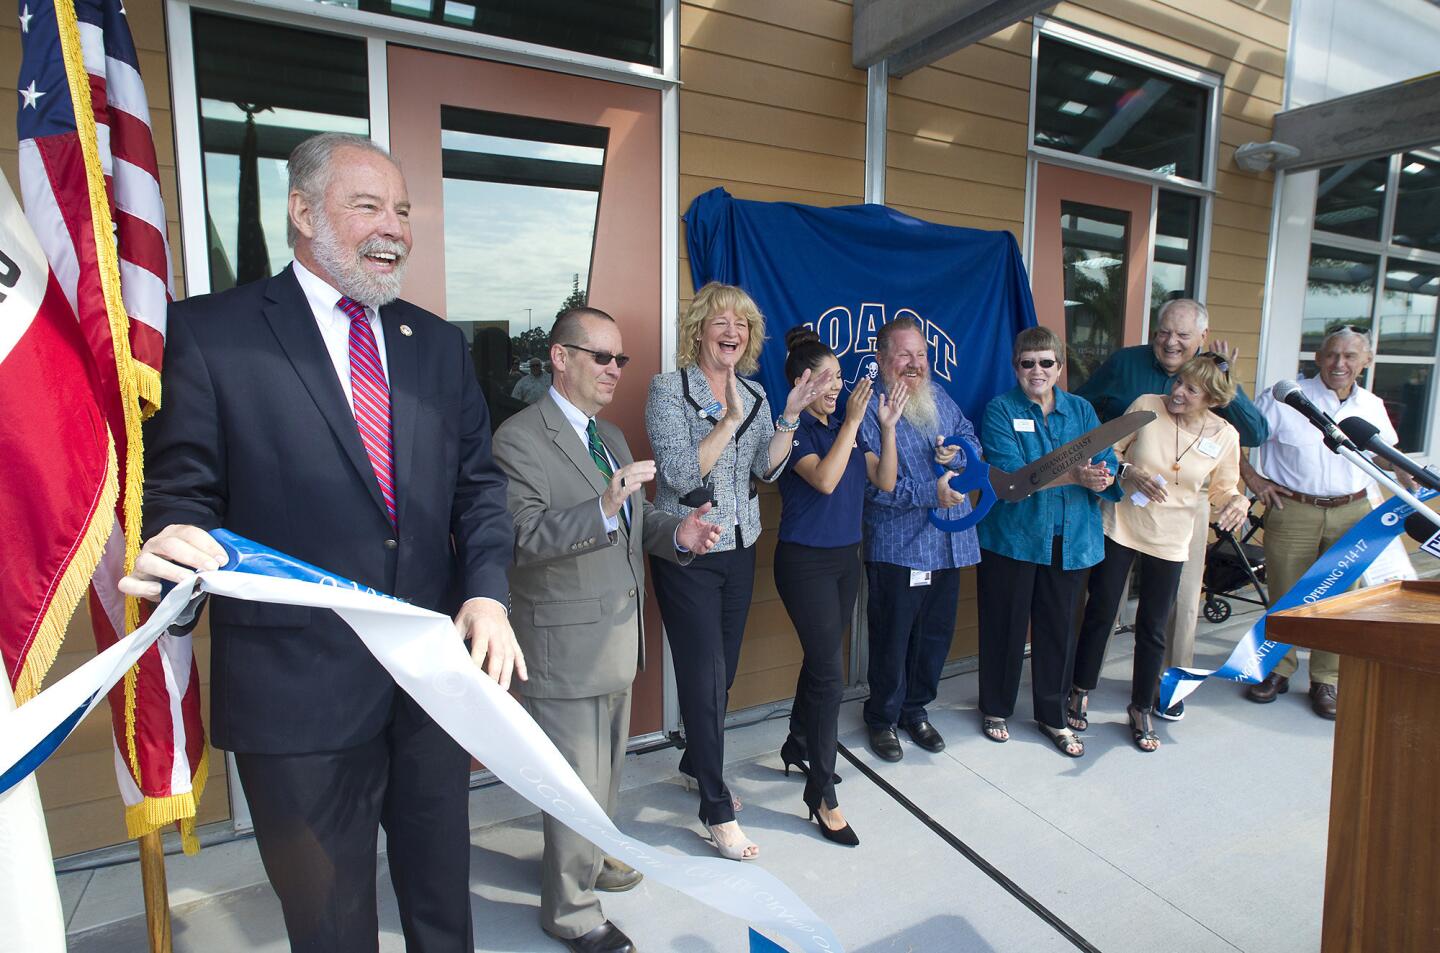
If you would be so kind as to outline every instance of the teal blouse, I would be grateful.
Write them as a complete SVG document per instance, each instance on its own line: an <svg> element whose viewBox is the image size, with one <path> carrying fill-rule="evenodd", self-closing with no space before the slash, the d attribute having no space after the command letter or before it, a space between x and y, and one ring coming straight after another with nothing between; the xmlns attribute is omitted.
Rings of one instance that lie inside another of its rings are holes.
<svg viewBox="0 0 1440 953"><path fill-rule="evenodd" d="M1043 489L1018 502L998 501L977 528L981 548L1017 560L1050 565L1054 535L1062 536L1062 569L1090 568L1103 558L1103 537L1099 498L1119 500L1122 492L1116 484L1099 494L1075 484ZM1090 403L1058 388L1054 389L1055 407L1048 416L1017 386L989 401L981 421L980 434L986 462L1012 473L1099 425L1099 418ZM1113 449L1108 447L1091 461L1107 463L1113 475L1119 464Z"/></svg>

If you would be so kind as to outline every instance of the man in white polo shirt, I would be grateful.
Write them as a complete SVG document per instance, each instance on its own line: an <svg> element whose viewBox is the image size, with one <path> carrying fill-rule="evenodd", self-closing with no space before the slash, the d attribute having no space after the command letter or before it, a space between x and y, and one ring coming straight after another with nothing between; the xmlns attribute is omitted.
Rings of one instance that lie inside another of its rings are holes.
<svg viewBox="0 0 1440 953"><path fill-rule="evenodd" d="M1263 475L1242 455L1241 472L1247 485L1265 505L1264 540L1267 580L1272 598L1278 598L1294 585L1315 560L1371 510L1366 493L1374 481L1370 476L1324 446L1321 433L1296 410L1275 400L1267 390L1255 402L1270 427L1269 437L1257 450ZM1327 334L1317 355L1318 375L1298 382L1302 393L1321 410L1336 420L1357 415L1375 426L1384 441L1394 444L1398 438L1381 399L1355 382L1373 357L1366 332L1347 326ZM1311 706L1321 718L1335 719L1338 684L1338 655L1312 649L1309 664ZM1267 704L1289 690L1289 681L1298 668L1297 651L1293 647L1265 680L1247 689L1248 699ZM1409 490L1415 483L1401 473L1396 478Z"/></svg>

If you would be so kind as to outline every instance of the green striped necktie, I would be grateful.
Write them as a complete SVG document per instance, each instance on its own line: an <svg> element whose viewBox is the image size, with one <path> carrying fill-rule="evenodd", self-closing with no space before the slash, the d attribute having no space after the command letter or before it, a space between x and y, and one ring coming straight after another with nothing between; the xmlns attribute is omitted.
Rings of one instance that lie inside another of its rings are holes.
<svg viewBox="0 0 1440 953"><path fill-rule="evenodd" d="M588 421L586 430L590 455L607 483L613 478L614 470L611 465L609 456L599 435L595 420L592 418ZM619 514L628 534L630 528L630 522L626 507L623 503Z"/></svg>

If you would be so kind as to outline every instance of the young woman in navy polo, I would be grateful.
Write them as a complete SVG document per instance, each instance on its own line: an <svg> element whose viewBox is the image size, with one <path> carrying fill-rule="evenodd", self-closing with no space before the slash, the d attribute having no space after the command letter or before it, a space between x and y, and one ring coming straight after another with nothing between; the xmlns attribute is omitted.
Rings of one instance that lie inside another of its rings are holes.
<svg viewBox="0 0 1440 953"><path fill-rule="evenodd" d="M780 478L782 512L774 565L777 589L802 643L804 658L796 688L789 735L781 751L787 776L792 764L807 776L803 799L827 840L853 847L859 839L840 813L834 787L838 713L843 682L841 641L856 604L861 568L857 550L862 534L862 513L866 480L889 492L895 487L897 460L894 429L909 396L903 389L890 400L878 394L882 447L868 447L858 435L873 388L868 377L858 380L840 417L836 412L843 383L836 355L810 330L801 326L787 333L786 380L796 381L809 370L812 379L829 371L831 381L822 394L802 411L797 421L780 421L778 428L794 427L790 467Z"/></svg>

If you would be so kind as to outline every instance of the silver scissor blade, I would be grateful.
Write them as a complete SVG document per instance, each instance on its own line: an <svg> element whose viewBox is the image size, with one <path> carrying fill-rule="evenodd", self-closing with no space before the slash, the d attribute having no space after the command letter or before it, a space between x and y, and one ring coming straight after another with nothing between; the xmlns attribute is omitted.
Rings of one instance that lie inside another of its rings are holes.
<svg viewBox="0 0 1440 953"><path fill-rule="evenodd" d="M1086 462L1106 448L1120 441L1155 419L1157 415L1151 411L1135 411L1096 427L1014 473L1008 473L992 467L990 473L992 485L998 497L1011 502L1021 500L1050 484L1078 464Z"/></svg>

